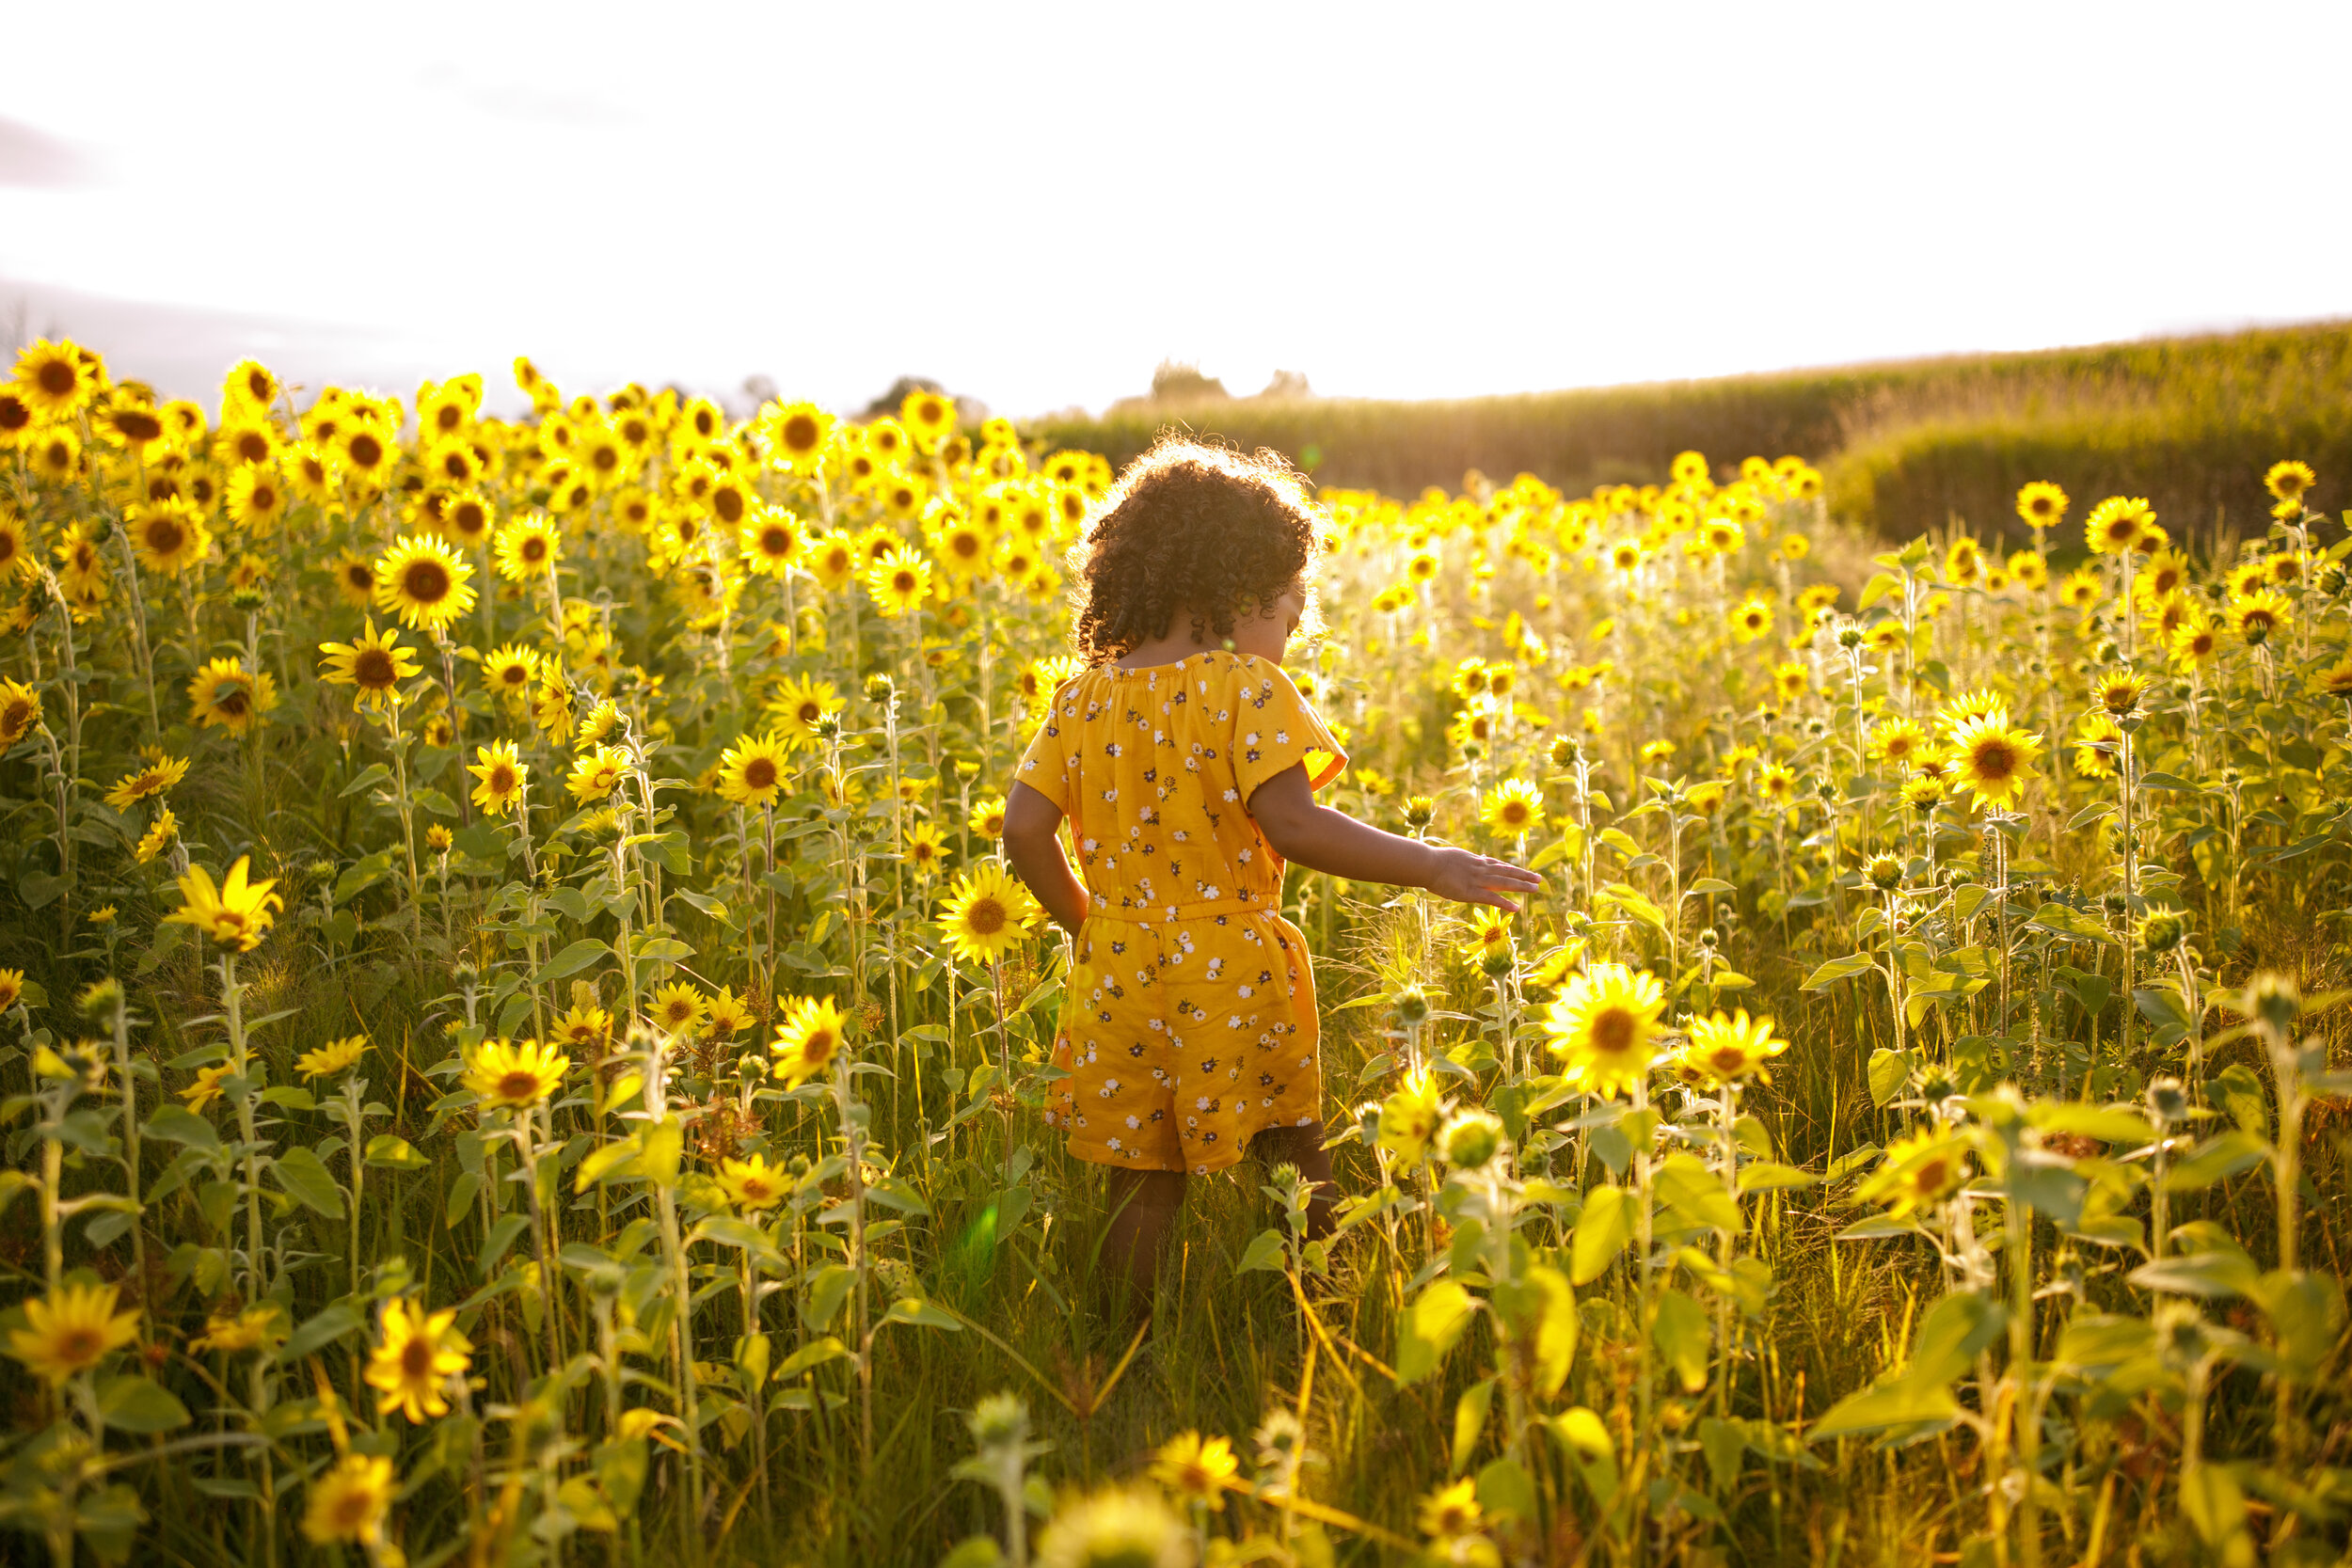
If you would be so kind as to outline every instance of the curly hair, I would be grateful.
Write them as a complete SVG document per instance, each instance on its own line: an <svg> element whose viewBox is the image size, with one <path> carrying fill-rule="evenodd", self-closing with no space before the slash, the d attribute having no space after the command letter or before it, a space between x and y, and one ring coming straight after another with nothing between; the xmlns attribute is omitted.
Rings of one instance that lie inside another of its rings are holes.
<svg viewBox="0 0 2352 1568"><path fill-rule="evenodd" d="M1307 567L1321 546L1315 508L1303 479L1280 454L1264 450L1249 455L1167 431L1119 477L1086 537L1077 572L1085 591L1074 631L1076 649L1089 666L1102 665L1168 631L1179 610L1187 612L1196 641L1228 638L1238 618L1267 607L1293 587L1306 587Z"/></svg>

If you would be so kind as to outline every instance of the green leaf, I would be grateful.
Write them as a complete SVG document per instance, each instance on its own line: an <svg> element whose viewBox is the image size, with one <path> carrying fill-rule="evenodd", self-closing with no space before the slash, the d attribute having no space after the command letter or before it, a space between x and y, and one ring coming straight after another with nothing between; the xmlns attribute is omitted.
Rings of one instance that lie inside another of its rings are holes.
<svg viewBox="0 0 2352 1568"><path fill-rule="evenodd" d="M813 1330L823 1330L837 1313L855 1279L855 1271L839 1264L828 1264L818 1268L810 1277L802 1300L802 1314L803 1324Z"/></svg>
<svg viewBox="0 0 2352 1568"><path fill-rule="evenodd" d="M389 764L378 762L370 765L349 782L340 792L340 797L347 798L375 785L391 781L392 774Z"/></svg>
<svg viewBox="0 0 2352 1568"><path fill-rule="evenodd" d="M1608 884L1601 892L1601 896L1639 921L1658 930L1664 931L1668 923L1666 914L1659 906L1628 884L1618 882Z"/></svg>
<svg viewBox="0 0 2352 1568"><path fill-rule="evenodd" d="M543 966L533 979L534 985L542 985L575 974L612 954L611 942L596 939L583 938L570 943Z"/></svg>
<svg viewBox="0 0 2352 1568"><path fill-rule="evenodd" d="M391 854L388 851L380 851L360 859L345 869L338 879L332 894L333 902L339 906L346 903L358 894L389 875L391 867Z"/></svg>
<svg viewBox="0 0 2352 1568"><path fill-rule="evenodd" d="M1474 1490L1483 1513L1502 1520L1533 1522L1537 1516L1536 1494L1532 1479L1517 1460L1506 1456L1489 1462L1478 1474Z"/></svg>
<svg viewBox="0 0 2352 1568"><path fill-rule="evenodd" d="M160 1106L141 1130L145 1137L168 1141L208 1149L216 1149L221 1146L218 1133L212 1124L181 1105L167 1103Z"/></svg>
<svg viewBox="0 0 2352 1568"><path fill-rule="evenodd" d="M345 1212L343 1193L318 1156L310 1149L296 1145L275 1156L269 1167L286 1192L303 1205L328 1218L341 1219Z"/></svg>
<svg viewBox="0 0 2352 1568"><path fill-rule="evenodd" d="M1651 1338L1667 1366L1679 1379L1686 1393L1696 1393L1706 1387L1712 1336L1707 1312L1698 1301L1682 1291L1668 1287L1657 1294Z"/></svg>
<svg viewBox="0 0 2352 1568"><path fill-rule="evenodd" d="M1575 1286L1586 1285L1603 1275L1630 1241L1633 1233L1633 1197L1625 1189L1601 1184L1585 1194L1583 1208L1572 1235L1570 1279Z"/></svg>
<svg viewBox="0 0 2352 1568"><path fill-rule="evenodd" d="M1236 1267L1236 1273L1262 1271L1282 1272L1285 1266L1286 1259L1283 1234L1278 1229L1268 1228L1260 1232L1251 1242Z"/></svg>
<svg viewBox="0 0 2352 1568"><path fill-rule="evenodd" d="M1809 1187L1820 1183L1821 1178L1794 1166L1771 1161L1757 1161L1742 1166L1738 1174L1738 1189L1742 1195Z"/></svg>
<svg viewBox="0 0 2352 1568"><path fill-rule="evenodd" d="M443 791L428 785L418 785L412 791L412 797L417 805L438 816L453 817L459 816L459 810L455 802Z"/></svg>
<svg viewBox="0 0 2352 1568"><path fill-rule="evenodd" d="M1670 1156L1654 1169L1653 1185L1659 1200L1687 1223L1738 1234L1744 1232L1744 1222L1737 1202L1724 1187L1721 1177L1708 1169L1697 1156L1685 1152Z"/></svg>
<svg viewBox="0 0 2352 1568"><path fill-rule="evenodd" d="M2125 1102L2102 1106L2074 1101L2036 1101L2029 1107L2027 1121L2044 1133L2086 1136L2105 1143L2134 1148L2149 1143L2153 1135L2148 1123L2135 1108Z"/></svg>
<svg viewBox="0 0 2352 1568"><path fill-rule="evenodd" d="M889 1176L880 1176L866 1184L866 1193L868 1197L888 1207L903 1212L929 1215L931 1212L929 1205L917 1191L903 1180Z"/></svg>
<svg viewBox="0 0 2352 1568"><path fill-rule="evenodd" d="M2197 1192L2260 1164L2269 1158L2270 1148L2265 1140L2246 1131L2231 1131L2218 1134L2172 1165L2166 1173L2165 1189L2171 1193Z"/></svg>
<svg viewBox="0 0 2352 1568"><path fill-rule="evenodd" d="M2106 929L2090 916L2067 905L2054 901L2043 903L2026 926L2069 939L2114 944L2114 939Z"/></svg>
<svg viewBox="0 0 2352 1568"><path fill-rule="evenodd" d="M1485 1428L1497 1379L1489 1377L1472 1385L1462 1393L1456 1403L1451 1450L1451 1474L1459 1475L1468 1465Z"/></svg>
<svg viewBox="0 0 2352 1568"><path fill-rule="evenodd" d="M379 1168L412 1170L424 1168L429 1163L407 1140L392 1133L384 1133L372 1136L365 1148L364 1160L367 1165Z"/></svg>
<svg viewBox="0 0 2352 1568"><path fill-rule="evenodd" d="M691 945L675 938L663 936L653 936L642 939L637 945L636 956L642 960L650 962L677 963L692 958L695 952Z"/></svg>
<svg viewBox="0 0 2352 1568"><path fill-rule="evenodd" d="M364 1327L364 1319L350 1307L338 1305L328 1307L300 1325L278 1350L276 1358L279 1365L293 1365L349 1334Z"/></svg>
<svg viewBox="0 0 2352 1568"><path fill-rule="evenodd" d="M2008 1321L2004 1308L1983 1291L1955 1291L1937 1299L1919 1326L1904 1376L1915 1383L1946 1386L1970 1369L1980 1354L2002 1333Z"/></svg>
<svg viewBox="0 0 2352 1568"><path fill-rule="evenodd" d="M915 1297L904 1297L894 1303L886 1313L883 1322L945 1329L950 1331L961 1331L962 1323L944 1308Z"/></svg>
<svg viewBox="0 0 2352 1568"><path fill-rule="evenodd" d="M264 1103L279 1106L294 1111L309 1112L316 1109L316 1098L310 1089L293 1085L274 1085L262 1090L259 1098Z"/></svg>
<svg viewBox="0 0 2352 1568"><path fill-rule="evenodd" d="M514 1242L529 1228L531 1222L528 1214L508 1214L496 1221L490 1226L479 1256L477 1267L479 1277L488 1278Z"/></svg>
<svg viewBox="0 0 2352 1568"><path fill-rule="evenodd" d="M1684 891L1683 897L1735 894L1737 890L1733 884L1717 878L1700 878L1694 881Z"/></svg>
<svg viewBox="0 0 2352 1568"><path fill-rule="evenodd" d="M2253 1294L2260 1283L2260 1272L2246 1253L2218 1250L2196 1254L2169 1256L2143 1265L2127 1275L2128 1283L2146 1290L2214 1299Z"/></svg>
<svg viewBox="0 0 2352 1568"><path fill-rule="evenodd" d="M1530 1265L1522 1278L1496 1285L1493 1305L1514 1342L1531 1347L1534 1386L1546 1398L1555 1397L1565 1384L1578 1342L1579 1325L1575 1297L1566 1275L1548 1265ZM1457 1458L1456 1470L1466 1462Z"/></svg>
<svg viewBox="0 0 2352 1568"><path fill-rule="evenodd" d="M1811 1442L1899 1429L1935 1429L1949 1425L1959 1415L1959 1406L1946 1386L1898 1378L1883 1380L1836 1403L1806 1435Z"/></svg>
<svg viewBox="0 0 2352 1568"><path fill-rule="evenodd" d="M1854 954L1826 961L1818 967L1800 987L1802 991L1817 990L1872 969L1874 965L1868 955Z"/></svg>
<svg viewBox="0 0 2352 1568"><path fill-rule="evenodd" d="M127 1375L104 1379L98 1386L98 1406L105 1426L131 1433L155 1433L175 1430L193 1419L188 1410L172 1393L144 1376Z"/></svg>
<svg viewBox="0 0 2352 1568"><path fill-rule="evenodd" d="M1896 1099L1909 1083L1916 1065L1915 1054L1912 1052L1880 1048L1873 1052L1867 1067L1868 1088L1874 1105L1883 1108Z"/></svg>
<svg viewBox="0 0 2352 1568"><path fill-rule="evenodd" d="M1435 1370L1467 1327L1476 1305L1465 1287L1451 1279L1441 1279L1431 1283L1400 1319L1395 1369L1400 1384L1410 1385Z"/></svg>
<svg viewBox="0 0 2352 1568"><path fill-rule="evenodd" d="M796 1351L775 1369L771 1378L779 1382L799 1376L831 1361L847 1357L850 1354L839 1338L828 1336L808 1342Z"/></svg>

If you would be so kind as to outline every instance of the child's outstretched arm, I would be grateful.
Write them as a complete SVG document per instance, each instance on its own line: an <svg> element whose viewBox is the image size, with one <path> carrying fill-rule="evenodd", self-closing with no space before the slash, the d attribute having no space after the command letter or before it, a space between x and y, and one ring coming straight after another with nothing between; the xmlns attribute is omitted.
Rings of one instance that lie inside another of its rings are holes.
<svg viewBox="0 0 2352 1568"><path fill-rule="evenodd" d="M1516 911L1518 907L1509 895L1528 895L1544 885L1541 876L1505 862L1456 848L1438 847L1387 832L1315 802L1304 765L1295 765L1266 781L1244 803L1270 846L1287 861L1342 878L1427 889L1448 898ZM1009 847L1012 822L1009 808L1006 837Z"/></svg>
<svg viewBox="0 0 2352 1568"><path fill-rule="evenodd" d="M1056 924L1075 934L1083 921L1089 902L1088 894L1072 870L1057 835L1064 815L1043 793L1017 781L1009 791L1003 831L1003 841L1007 861Z"/></svg>

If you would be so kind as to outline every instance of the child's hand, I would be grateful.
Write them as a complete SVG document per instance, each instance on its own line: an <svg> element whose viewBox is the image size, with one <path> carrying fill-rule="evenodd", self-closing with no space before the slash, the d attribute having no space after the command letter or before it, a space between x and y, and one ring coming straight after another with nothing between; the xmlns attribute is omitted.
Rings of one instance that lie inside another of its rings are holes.
<svg viewBox="0 0 2352 1568"><path fill-rule="evenodd" d="M1433 848L1434 864L1424 886L1440 895L1460 902L1483 905L1516 912L1519 907L1508 895L1527 895L1543 887L1543 879L1537 874L1506 862L1455 848Z"/></svg>

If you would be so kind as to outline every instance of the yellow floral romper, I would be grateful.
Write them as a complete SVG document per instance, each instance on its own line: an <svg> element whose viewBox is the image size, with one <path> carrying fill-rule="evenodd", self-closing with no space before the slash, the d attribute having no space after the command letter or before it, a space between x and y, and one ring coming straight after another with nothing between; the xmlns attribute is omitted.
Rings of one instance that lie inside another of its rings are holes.
<svg viewBox="0 0 2352 1568"><path fill-rule="evenodd" d="M1091 902L1078 937L1053 1059L1069 1076L1057 1082L1047 1119L1067 1129L1072 1153L1096 1164L1206 1175L1237 1162L1257 1132L1314 1121L1319 1115L1318 1022L1306 940L1278 911L1284 866L1245 808L1258 785L1301 762L1318 789L1345 768L1345 753L1277 664L1215 650L1152 668L1096 667L1060 687L1015 776L1064 812Z"/></svg>

